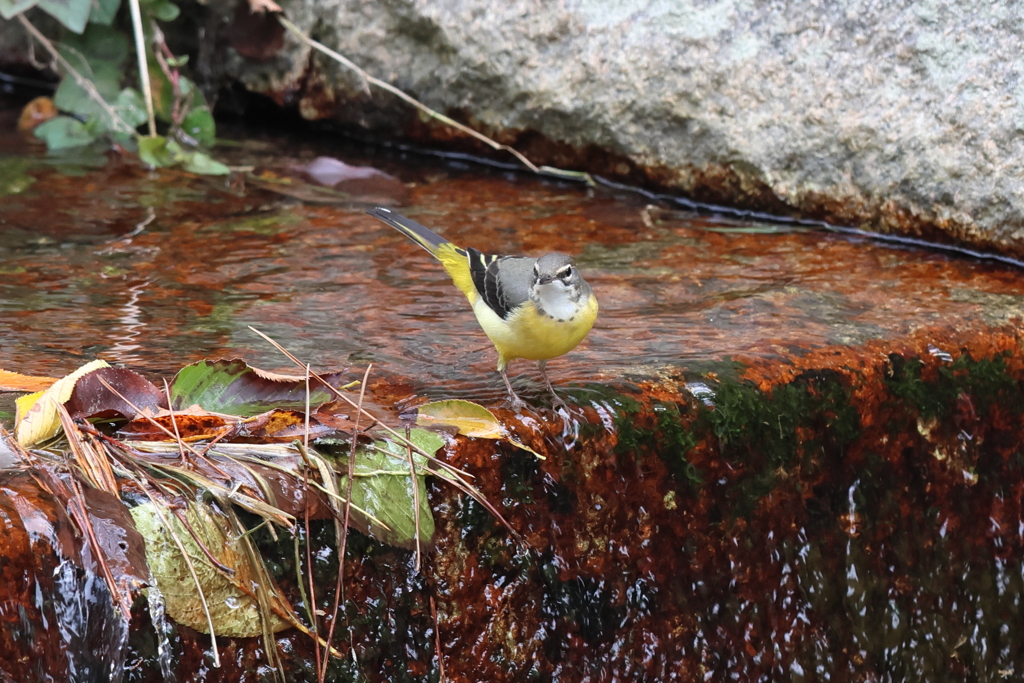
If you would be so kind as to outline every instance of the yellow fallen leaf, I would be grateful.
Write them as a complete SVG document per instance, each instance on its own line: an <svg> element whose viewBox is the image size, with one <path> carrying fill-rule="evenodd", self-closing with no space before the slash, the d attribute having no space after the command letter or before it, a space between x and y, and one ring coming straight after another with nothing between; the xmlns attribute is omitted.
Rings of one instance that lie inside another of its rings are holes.
<svg viewBox="0 0 1024 683"><path fill-rule="evenodd" d="M432 402L419 406L416 423L420 426L445 425L458 428L460 435L476 438L501 439L505 437L504 427L489 410L478 404L463 400L446 400Z"/></svg>
<svg viewBox="0 0 1024 683"><path fill-rule="evenodd" d="M13 392L36 392L41 391L47 388L57 381L57 378L46 377L42 376L31 376L0 369L0 391Z"/></svg>
<svg viewBox="0 0 1024 683"><path fill-rule="evenodd" d="M503 440L542 459L546 459L542 455L513 439L494 414L481 405L466 400L445 400L431 402L418 407L416 423L419 426L445 425L457 428L459 433L467 437Z"/></svg>
<svg viewBox="0 0 1024 683"><path fill-rule="evenodd" d="M103 367L110 367L104 360L95 360L82 366L72 373L58 380L45 390L20 397L16 401L16 416L15 435L19 444L25 448L29 448L49 439L56 435L61 427L57 406L63 404L69 399L77 381L86 374Z"/></svg>

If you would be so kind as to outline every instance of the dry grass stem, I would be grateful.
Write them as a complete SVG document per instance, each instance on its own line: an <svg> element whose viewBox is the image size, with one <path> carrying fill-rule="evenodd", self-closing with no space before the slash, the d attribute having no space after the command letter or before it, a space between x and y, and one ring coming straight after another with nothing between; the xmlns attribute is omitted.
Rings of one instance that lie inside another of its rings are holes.
<svg viewBox="0 0 1024 683"><path fill-rule="evenodd" d="M114 127L133 135L137 135L136 131L123 120L103 98L99 93L93 83L75 69L71 65L59 52L55 47L23 14L16 15L23 26L38 42L44 46L54 60L63 69L73 77L78 85L100 106L109 117Z"/></svg>
<svg viewBox="0 0 1024 683"><path fill-rule="evenodd" d="M57 403L56 409L74 458L84 476L94 487L115 495L119 494L117 483L108 458L105 453L101 456L93 445L85 440L67 411L64 405Z"/></svg>
<svg viewBox="0 0 1024 683"><path fill-rule="evenodd" d="M412 450L407 444L406 448L409 467L410 478L413 492L413 513L415 528L415 544L416 548L415 557L415 571L420 573L421 565L420 503L419 496L418 483L416 479L416 470ZM409 427L406 427L406 436L407 442L410 442L411 431Z"/></svg>
<svg viewBox="0 0 1024 683"><path fill-rule="evenodd" d="M179 447L187 450L198 458L202 458L203 456L185 443L182 439L149 416L144 414L141 408L140 408L110 385L106 380L101 377L97 377L100 383L131 407L137 414L146 418L152 425L156 427L178 443Z"/></svg>
<svg viewBox="0 0 1024 683"><path fill-rule="evenodd" d="M327 382L315 372L310 371L310 375L338 397L356 409L358 414L365 414L375 422L370 426L378 425L400 442L426 458L446 473L442 476L462 491L476 500L505 527L518 542L523 542L522 537L484 496L466 481L464 477L472 478L471 474L462 471L424 451L402 435L382 422L355 402ZM305 367L305 364L277 342L254 327L249 325L249 329L267 341L299 367Z"/></svg>
<svg viewBox="0 0 1024 683"><path fill-rule="evenodd" d="M213 658L213 664L214 668L220 668L220 660L219 649L217 645L216 634L211 613L195 567L183 543L164 514L160 504L147 487L143 486L143 490L153 504L153 511L167 531L182 557L193 580L207 623L211 639L211 647Z"/></svg>
<svg viewBox="0 0 1024 683"><path fill-rule="evenodd" d="M361 383L356 415L353 426L347 470L347 487L344 513L343 532L340 540L338 554L338 570L335 589L335 603L333 607L333 614L327 637L327 642L332 643L344 592L343 576L347 542L347 531L350 520L352 488L353 487L355 458L358 440L360 418L363 412L362 407L365 395L365 390L372 364L368 364ZM326 677L326 661L318 673L320 683Z"/></svg>
<svg viewBox="0 0 1024 683"><path fill-rule="evenodd" d="M315 372L310 371L310 376L330 391L338 398L356 409L358 413L365 415L373 421L369 427L365 428L364 432L378 425L398 441L410 447L417 453L425 457L445 471L459 484L469 485L462 477L472 478L471 474L458 469L436 458L431 454L427 453L399 433L382 422L339 390L333 387ZM305 367L305 364L277 342L254 327L248 326L251 330L272 345L299 367Z"/></svg>
<svg viewBox="0 0 1024 683"><path fill-rule="evenodd" d="M111 598L122 614L126 622L130 621L132 601L129 596L122 593L106 560L106 556L93 528L88 511L85 506L84 497L78 481L71 477L69 481L74 493L68 500L69 511L77 518L78 525L82 530L90 545L94 559L101 568L101 572L111 594Z"/></svg>
<svg viewBox="0 0 1024 683"><path fill-rule="evenodd" d="M141 13L139 0L129 0L132 22L134 39L140 77L140 85L146 105L148 121L148 135L152 137L156 136L155 115L145 45L145 39L141 17Z"/></svg>
<svg viewBox="0 0 1024 683"><path fill-rule="evenodd" d="M307 363L305 367L305 409L304 416L305 420L304 427L303 442L304 448L309 449L310 413L310 365Z"/></svg>
<svg viewBox="0 0 1024 683"><path fill-rule="evenodd" d="M163 383L172 425L174 429L174 438L179 448L180 458L183 466L187 466L187 460L184 448L184 443L181 438L177 425L176 418L173 407L173 403L169 388L168 382L164 378Z"/></svg>
<svg viewBox="0 0 1024 683"><path fill-rule="evenodd" d="M432 594L429 599L430 603L431 615L434 623L435 633L435 653L437 658L439 670L439 683L445 683L445 673L439 626L434 596Z"/></svg>

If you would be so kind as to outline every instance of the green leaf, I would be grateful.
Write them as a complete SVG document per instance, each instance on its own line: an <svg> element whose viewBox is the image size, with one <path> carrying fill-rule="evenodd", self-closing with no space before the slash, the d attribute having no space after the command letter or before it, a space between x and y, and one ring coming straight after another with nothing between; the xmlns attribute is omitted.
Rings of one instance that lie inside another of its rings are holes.
<svg viewBox="0 0 1024 683"><path fill-rule="evenodd" d="M0 15L6 20L11 20L17 15L37 5L39 0L0 0Z"/></svg>
<svg viewBox="0 0 1024 683"><path fill-rule="evenodd" d="M214 160L204 153L196 151L186 155L186 157L183 161L183 168L187 171L194 173L206 175L226 175L230 173L230 169L222 163Z"/></svg>
<svg viewBox="0 0 1024 683"><path fill-rule="evenodd" d="M54 95L54 105L61 110L87 116L101 112L102 108L98 104L76 81L72 76L68 75L62 79Z"/></svg>
<svg viewBox="0 0 1024 683"><path fill-rule="evenodd" d="M206 104L205 99L200 91L190 79L180 74L178 80L178 85L182 98L192 106L200 106Z"/></svg>
<svg viewBox="0 0 1024 683"><path fill-rule="evenodd" d="M182 123L182 130L187 135L204 145L212 145L215 141L215 123L208 106L202 106L191 110Z"/></svg>
<svg viewBox="0 0 1024 683"><path fill-rule="evenodd" d="M137 530L145 539L146 557L152 576L165 599L167 614L177 622L208 634L210 627L193 574L181 553L180 544L188 554L209 610L214 629L219 636L240 637L254 637L263 634L259 603L252 590L262 573L244 547L228 519L208 506L191 502L185 510L187 528L167 505L161 505L159 512L154 503L148 502L131 509ZM276 632L288 627L288 623L272 612L267 616L272 631ZM209 559L207 553L212 554L221 565L229 567L231 572L221 572ZM205 546L200 548L196 538Z"/></svg>
<svg viewBox="0 0 1024 683"><path fill-rule="evenodd" d="M173 141L161 136L145 137L139 140L139 157L145 163L154 167L163 167L175 165L179 160L175 152L180 153L180 147Z"/></svg>
<svg viewBox="0 0 1024 683"><path fill-rule="evenodd" d="M81 36L67 36L62 42L65 47L78 52L85 57L93 68L101 64L105 64L119 72L130 55L129 40L125 33L109 26L97 24L90 24Z"/></svg>
<svg viewBox="0 0 1024 683"><path fill-rule="evenodd" d="M359 514L359 520L368 534L388 544L409 548L415 548L417 515L419 519L419 541L425 545L431 542L435 529L426 489L424 475L418 472L414 481L410 474L408 460L404 450L400 456L389 451L395 446L383 441L375 442L374 448L361 448L356 455L353 471L352 503L387 525L386 529ZM346 491L348 476L340 476L339 491ZM422 461L421 456L416 456L416 460ZM414 505L418 497L419 506Z"/></svg>
<svg viewBox="0 0 1024 683"><path fill-rule="evenodd" d="M411 442L426 453L433 455L444 446L445 443L443 438L435 432L423 429L411 429L409 437Z"/></svg>
<svg viewBox="0 0 1024 683"><path fill-rule="evenodd" d="M66 116L58 116L36 127L34 134L39 138L45 141L49 149L57 150L88 145L94 141L95 137L84 124L79 121Z"/></svg>
<svg viewBox="0 0 1024 683"><path fill-rule="evenodd" d="M125 88L120 93L113 107L120 117L127 123L134 128L139 126L146 122L148 118L144 101L138 91L132 88Z"/></svg>
<svg viewBox="0 0 1024 683"><path fill-rule="evenodd" d="M128 152L137 154L138 148L138 136L133 133L129 133L122 131L112 131L111 136L114 141Z"/></svg>
<svg viewBox="0 0 1024 683"><path fill-rule="evenodd" d="M94 140L101 137L111 129L107 122L110 118L105 114L102 116L92 115L85 122L85 128L88 133Z"/></svg>
<svg viewBox="0 0 1024 683"><path fill-rule="evenodd" d="M151 10L156 19L166 22L174 21L180 14L180 10L177 5L171 2L158 2Z"/></svg>
<svg viewBox="0 0 1024 683"><path fill-rule="evenodd" d="M108 26L112 24L120 5L120 0L96 0L93 5L89 17L90 24Z"/></svg>
<svg viewBox="0 0 1024 683"><path fill-rule="evenodd" d="M116 102L121 92L120 81L122 76L118 62L105 60L102 56L86 57L85 53L75 48L65 48L62 52L92 83L103 100L108 103ZM99 128L95 129L98 134L115 128L109 114L102 105L87 92L72 76L68 75L63 78L54 96L54 104L61 110L77 114L86 118L96 117ZM121 52L115 45L106 54L111 57L115 57ZM109 35L109 30L99 26L99 33ZM94 41L81 41L85 48ZM97 38L95 42L104 42Z"/></svg>
<svg viewBox="0 0 1024 683"><path fill-rule="evenodd" d="M290 409L303 410L306 402L306 383L303 377L285 376L266 372L250 366L240 359L226 360L204 360L182 368L174 378L170 390L173 407L184 410L195 403L208 411L241 416L252 416L274 409ZM334 396L315 380L310 380L310 406L314 408L330 400ZM319 375L332 385L339 380L341 373L329 373ZM142 156L142 144L151 138L143 138L140 142L140 156Z"/></svg>
<svg viewBox="0 0 1024 683"><path fill-rule="evenodd" d="M38 7L52 16L71 31L80 34L84 32L91 9L92 0L39 0Z"/></svg>
<svg viewBox="0 0 1024 683"><path fill-rule="evenodd" d="M415 428L410 430L409 439L415 446L424 452L433 455L444 446L444 439L435 432L424 429ZM379 447L384 448L397 457L407 457L407 448L405 444L388 438L384 438L374 442ZM417 465L426 465L426 459L414 451L414 458Z"/></svg>

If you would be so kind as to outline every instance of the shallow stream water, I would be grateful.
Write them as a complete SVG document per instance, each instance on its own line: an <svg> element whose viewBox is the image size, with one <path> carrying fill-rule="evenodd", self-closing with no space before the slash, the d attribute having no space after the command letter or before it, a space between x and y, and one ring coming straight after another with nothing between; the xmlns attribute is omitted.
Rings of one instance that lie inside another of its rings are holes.
<svg viewBox="0 0 1024 683"><path fill-rule="evenodd" d="M417 394L445 393L492 402L504 393L493 372L494 354L467 307L438 265L410 241L362 213L375 199L394 200L386 188L356 196L366 201L348 206L310 205L248 185L172 172L147 172L132 161L72 154L50 159L35 141L25 141L7 128L0 150L10 170L15 155L31 183L24 191L0 196L0 310L7 322L3 367L48 375L95 356L147 372L171 372L193 359L239 355L258 365L287 368L287 361L246 328L254 325L321 369L369 362L408 378ZM457 243L491 252L535 254L558 249L574 255L601 301L601 317L580 350L550 365L559 382L655 374L667 366L697 369L726 360L782 359L799 350L897 337L944 319L998 320L1020 310L1024 285L1018 269L825 234L645 209L643 196L474 166L332 140L248 137L223 152L235 164L282 170L325 155L392 173L408 187L403 211ZM526 392L540 387L528 362L512 366Z"/></svg>
<svg viewBox="0 0 1024 683"><path fill-rule="evenodd" d="M134 160L74 153L56 158L12 131L12 110L0 114L0 369L59 377L94 357L158 378L198 359L242 357L257 367L295 372L283 357L247 328L254 325L318 369L374 367L373 401L402 409L428 398L463 398L495 406L505 397L492 350L464 301L426 251L364 214L365 207L384 201L459 244L491 252L537 254L558 249L573 254L600 299L601 315L586 343L549 366L552 378L574 401L608 417L606 396L674 378L697 388L722 376L757 378L829 354L866 358L924 334L934 355L956 353L963 332L1018 324L1024 300L1024 277L1012 267L810 230L772 226L649 206L644 196L329 138L274 135L239 128L227 134L237 142L219 150L228 164L281 175L322 155L381 170L402 182L361 185L348 203L313 203L268 190L258 183L144 169ZM545 504L543 515L526 505L519 521L540 550L528 568L489 531L459 531L456 522L476 513L437 491L442 540L425 584L435 593L467 594L480 586L452 566L463 542L498 545L475 565L489 587L478 612L440 613L453 681L508 672L508 680L907 680L998 680L1022 675L1022 513L1019 463L974 487L946 486L948 508L932 500L931 476L914 467L842 462L838 450L825 500L786 485L735 495L705 476L702 491L669 490L666 475L597 447L584 459L551 464L492 458L510 479L522 478ZM371 678L437 680L427 618L413 609L406 623L386 615L404 660L366 658ZM513 363L514 386L528 399L547 400L532 362ZM506 482L493 491L512 507L526 494ZM488 642L502 620L520 644ZM582 442L616 421L576 428ZM533 668L510 653L518 647L544 661ZM410 579L395 591L425 591L424 583ZM10 426L10 403L2 402L0 420ZM656 524L647 501L661 501ZM384 614L394 596L377 597Z"/></svg>

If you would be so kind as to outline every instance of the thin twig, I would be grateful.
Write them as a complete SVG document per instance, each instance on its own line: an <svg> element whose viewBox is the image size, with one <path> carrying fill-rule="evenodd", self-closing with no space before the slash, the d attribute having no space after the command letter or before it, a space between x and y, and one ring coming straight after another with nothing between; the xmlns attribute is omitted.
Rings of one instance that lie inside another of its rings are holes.
<svg viewBox="0 0 1024 683"><path fill-rule="evenodd" d="M152 206L147 208L146 213L146 218L137 224L133 230L125 234L107 241L107 244L116 244L120 242L128 241L132 238L142 233L149 224L155 220L156 216L155 210Z"/></svg>
<svg viewBox="0 0 1024 683"><path fill-rule="evenodd" d="M279 13L277 17L280 23L302 41L314 49L323 53L354 71L363 79L364 83L372 84L391 93L430 116L440 121L472 136L496 150L509 152L534 173L541 173L540 169L523 155L513 148L498 142L436 111L388 83L375 78L367 73L342 55L305 35L299 28Z"/></svg>
<svg viewBox="0 0 1024 683"><path fill-rule="evenodd" d="M285 683L287 676L269 615L272 611L284 620L304 632L303 626L269 575L264 558L256 549L251 536L245 533L245 528L234 509L228 509L224 511L228 518L232 534L244 551L248 563L255 575L255 581L250 581L252 591L242 587L242 591L256 601L259 614L263 642L268 664L275 669L275 680L281 683Z"/></svg>
<svg viewBox="0 0 1024 683"><path fill-rule="evenodd" d="M191 109L193 97L186 101L181 86L181 75L178 68L170 66L167 58L174 59L174 56L167 44L163 33L156 22L152 21L151 28L156 46L154 50L154 56L160 69L172 87L173 103L170 114L171 124L171 131L167 134L178 137L185 136L190 144L197 145L197 141L182 130L181 125L187 117Z"/></svg>
<svg viewBox="0 0 1024 683"><path fill-rule="evenodd" d="M348 464L348 476L343 527L344 531L340 544L338 560L339 564L335 590L335 602L333 614L327 637L328 644L332 643L334 632L338 619L344 587L343 582L344 566L351 507L351 500L354 476L356 448L358 443L359 423L365 390L372 364L366 367L361 385L358 406L360 410L356 415L353 426ZM326 675L326 660L321 671L321 676Z"/></svg>
<svg viewBox="0 0 1024 683"><path fill-rule="evenodd" d="M13 450L25 466L30 467L35 464L34 460L28 453L17 441L10 432L7 431L1 423L0 425L0 441L4 442L11 450Z"/></svg>
<svg viewBox="0 0 1024 683"><path fill-rule="evenodd" d="M98 565L111 594L111 598L120 609L126 622L130 621L131 615L131 601L127 595L123 594L115 579L107 561L105 552L101 546L85 505L83 492L77 480L73 476L68 479L74 493L73 499L68 501L69 506L74 510L73 515L77 515L80 519L79 525L82 526Z"/></svg>
<svg viewBox="0 0 1024 683"><path fill-rule="evenodd" d="M308 450L309 446L310 414L310 365L306 363L305 370L305 411L304 415L305 421L304 427L303 442L304 448Z"/></svg>
<svg viewBox="0 0 1024 683"><path fill-rule="evenodd" d="M370 426L362 431L367 431L375 426L379 426L390 434L401 443L411 445L414 451L437 463L457 480L463 483L462 477L470 477L473 476L437 459L414 444L408 441L399 433L382 422L371 413L355 402L339 390L332 386L316 373L311 371L309 375L330 391L338 398L346 402L352 407L357 409L357 413L365 415L374 421ZM281 352L299 367L306 367L304 363L273 339L252 326L248 328L263 338Z"/></svg>
<svg viewBox="0 0 1024 683"><path fill-rule="evenodd" d="M57 413L65 433L70 449L84 476L93 487L103 490L114 495L118 495L118 486L109 462L106 458L99 457L94 448L83 440L82 436L64 405L54 401Z"/></svg>
<svg viewBox="0 0 1024 683"><path fill-rule="evenodd" d="M179 447L179 453L181 461L183 467L187 466L187 461L183 442L180 436L173 407L173 401L169 389L169 385L165 377L163 383L172 425L174 429L174 438Z"/></svg>
<svg viewBox="0 0 1024 683"><path fill-rule="evenodd" d="M293 546L294 564L296 575L296 584L300 594L300 599L305 607L307 615L311 625L311 629L315 631L316 627L315 607L308 598L302 576L302 566L299 542L299 536L296 532L293 536ZM265 523L246 531L247 535L252 534Z"/></svg>
<svg viewBox="0 0 1024 683"><path fill-rule="evenodd" d="M155 115L150 81L149 76L144 34L139 0L130 0L129 3L131 12L133 31L142 91L146 105L148 120L148 134L150 138L156 136Z"/></svg>
<svg viewBox="0 0 1024 683"><path fill-rule="evenodd" d="M188 520L186 514L179 509L176 508L171 510L175 516L189 533L193 541L204 555L210 564L223 573L233 576L236 574L236 570L226 565L213 555L212 551L206 547L205 543Z"/></svg>
<svg viewBox="0 0 1024 683"><path fill-rule="evenodd" d="M312 553L312 541L310 525L309 482L310 465L307 454L309 445L310 409L310 367L307 363L305 370L305 396L303 446L301 452L308 466L303 469L304 484L303 488L304 502L304 526L306 541L306 564L308 573L309 591L309 607L308 612L311 625L311 631L315 634L319 634L319 628L316 610L316 599ZM318 673L318 683L323 683L327 667L322 662L329 659L330 635L328 635L328 641L322 661L321 656L321 650L318 643L314 642L315 665Z"/></svg>
<svg viewBox="0 0 1024 683"><path fill-rule="evenodd" d="M210 441L201 453L186 444L177 433L178 432L175 415L170 407L171 399L167 385L166 380L164 382L168 400L168 404L172 419L172 423L175 428L174 434L151 416L144 414L142 410L114 388L102 377L98 377L100 383L135 410L137 414L142 416L148 421L174 440L178 447L183 471L188 463L183 453L186 449L198 458L204 460L209 466L223 477L225 481L231 481L232 477L213 462L205 457L207 452L222 438L231 433L238 425L228 425L222 433ZM163 468L163 465L156 465Z"/></svg>
<svg viewBox="0 0 1024 683"><path fill-rule="evenodd" d="M213 664L214 668L220 668L220 658L216 638L216 632L205 594L202 588L198 574L190 556L181 540L168 519L164 516L159 503L147 487L143 486L143 491L150 499L153 504L152 510L168 532L172 541L179 551L196 587L202 609L206 618L211 638L211 646L213 657Z"/></svg>
<svg viewBox="0 0 1024 683"><path fill-rule="evenodd" d="M323 53L355 72L361 80L360 84L364 93L371 97L370 84L377 80L370 76L353 62L339 53L312 39L307 36L296 26L284 17L283 14L277 13L276 15L280 23L302 41L314 49Z"/></svg>
<svg viewBox="0 0 1024 683"><path fill-rule="evenodd" d="M415 544L416 548L415 557L415 571L420 573L421 565L421 547L420 516L420 506L418 484L412 448L407 444L406 448L409 465L409 471L413 493L415 533ZM411 430L407 425L406 430L406 438L411 444Z"/></svg>
<svg viewBox="0 0 1024 683"><path fill-rule="evenodd" d="M137 136L137 132L119 116L116 112L101 96L92 82L81 74L64 58L50 41L22 14L18 14L18 19L26 30L39 42L43 45L57 63L74 78L76 82L104 111L110 118L115 128L119 128L123 131Z"/></svg>
<svg viewBox="0 0 1024 683"><path fill-rule="evenodd" d="M306 542L306 560L310 607L311 624L310 629L313 634L319 634L319 628L316 611L315 572L312 555L312 540L310 522L310 507L307 497L304 501L304 527ZM318 673L318 683L324 683L324 677L325 667L321 669L322 664L320 644L315 641L314 645L315 663ZM309 473L308 468L304 468L305 485L303 489L304 497L309 495L308 479ZM325 651L324 660L329 659L329 654Z"/></svg>
<svg viewBox="0 0 1024 683"><path fill-rule="evenodd" d="M363 408L361 403L357 404L339 390L332 386L316 373L311 371L310 375L339 398L343 400L356 409L358 414L364 414L372 419L378 425L390 434L399 442L405 444L416 452L427 458L429 462L434 463L447 473L445 478L455 486L469 495L493 515L502 525L506 527L516 540L522 542L522 537L500 513L497 508L463 478L471 475L439 459L428 453L389 427ZM299 359L277 342L252 326L248 326L250 330L262 337L281 352L299 367L306 367Z"/></svg>
<svg viewBox="0 0 1024 683"><path fill-rule="evenodd" d="M144 417L151 423L171 438L176 440L180 448L186 449L198 458L202 458L203 456L185 443L173 433L150 416L143 413L142 409L137 406L113 387L102 377L97 377L100 383L122 400L139 414Z"/></svg>
<svg viewBox="0 0 1024 683"><path fill-rule="evenodd" d="M441 640L435 602L433 595L429 597L432 618L434 622L435 632L435 653L437 658L439 670L439 683L445 683L445 672L441 644Z"/></svg>

